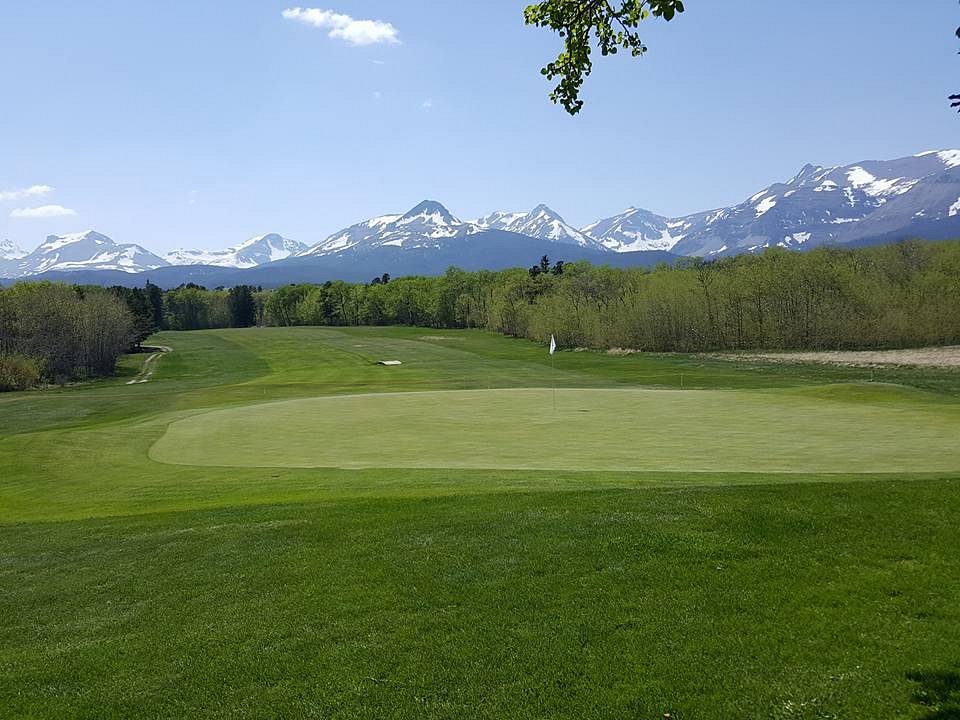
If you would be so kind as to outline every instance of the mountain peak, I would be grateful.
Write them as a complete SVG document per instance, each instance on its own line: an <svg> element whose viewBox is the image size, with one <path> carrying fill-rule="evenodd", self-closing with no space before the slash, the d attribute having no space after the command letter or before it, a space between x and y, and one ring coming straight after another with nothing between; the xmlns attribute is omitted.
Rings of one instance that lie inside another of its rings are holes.
<svg viewBox="0 0 960 720"><path fill-rule="evenodd" d="M631 206L618 215L600 220L582 228L581 232L590 237L605 248L617 252L627 252L661 250L668 250L683 236L684 228L682 222L677 222L638 207Z"/></svg>
<svg viewBox="0 0 960 720"><path fill-rule="evenodd" d="M426 216L436 216L438 220L447 223L454 223L458 222L450 212L440 202L432 200L424 200L413 208L406 212L401 218L401 220L410 219Z"/></svg>
<svg viewBox="0 0 960 720"><path fill-rule="evenodd" d="M478 221L478 226L484 229L501 230L531 237L560 243L578 245L582 247L598 247L597 241L566 223L560 215L546 205L541 203L528 212L496 212Z"/></svg>
<svg viewBox="0 0 960 720"><path fill-rule="evenodd" d="M268 233L262 235L254 236L237 246L227 249L230 250L239 250L262 244L269 245L282 245L287 239L277 233Z"/></svg>
<svg viewBox="0 0 960 720"><path fill-rule="evenodd" d="M205 250L177 249L166 254L165 259L173 265L200 265L237 268L243 269L255 267L267 263L285 259L298 254L308 248L304 244L275 233L268 233L263 235L255 236L238 245L222 250Z"/></svg>
<svg viewBox="0 0 960 720"><path fill-rule="evenodd" d="M946 149L942 150L928 150L914 155L914 157L919 158L931 156L935 155L949 168L955 167L960 164L960 150L956 149Z"/></svg>
<svg viewBox="0 0 960 720"><path fill-rule="evenodd" d="M436 248L454 238L468 236L479 231L477 224L463 222L454 216L440 202L433 200L424 200L402 215L386 215L372 218L343 229L300 252L299 256L319 256L339 254L352 249L363 250L387 246L407 249L414 248Z"/></svg>
<svg viewBox="0 0 960 720"><path fill-rule="evenodd" d="M45 240L38 250L48 251L58 249L70 245L81 243L97 245L115 246L114 241L108 236L93 230L89 230L80 232L61 235L48 235Z"/></svg>
<svg viewBox="0 0 960 720"><path fill-rule="evenodd" d="M796 175L787 182L788 185L800 185L809 180L825 169L822 166L806 163Z"/></svg>
<svg viewBox="0 0 960 720"><path fill-rule="evenodd" d="M19 259L26 256L28 253L15 243L9 239L0 240L0 261L7 260L12 260Z"/></svg>
<svg viewBox="0 0 960 720"><path fill-rule="evenodd" d="M5 261L3 271L8 277L21 277L49 271L110 270L134 273L166 266L167 262L136 244L118 244L105 234L93 230L63 235L49 235L39 247L21 258Z"/></svg>
<svg viewBox="0 0 960 720"><path fill-rule="evenodd" d="M52 234L47 236L47 240L69 240L73 242L88 239L112 242L112 239L105 235L94 230L88 230L74 233L70 233L63 235L54 235Z"/></svg>

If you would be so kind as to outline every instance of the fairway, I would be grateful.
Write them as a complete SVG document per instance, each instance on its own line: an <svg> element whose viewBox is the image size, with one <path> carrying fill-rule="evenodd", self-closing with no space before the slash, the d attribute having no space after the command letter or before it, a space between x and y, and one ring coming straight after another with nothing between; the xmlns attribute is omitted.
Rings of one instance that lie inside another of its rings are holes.
<svg viewBox="0 0 960 720"><path fill-rule="evenodd" d="M960 371L935 368L886 369L731 362L689 355L557 353L555 373L544 346L474 330L306 327L161 333L149 342L172 348L144 366L144 356L125 357L118 378L0 398L0 718L341 718L345 720L590 718L770 719L949 718L960 677ZM400 359L402 367L377 367L381 358Z"/></svg>
<svg viewBox="0 0 960 720"><path fill-rule="evenodd" d="M575 389L558 390L555 410L552 391L546 388L369 394L292 400L211 411L175 420L149 452L157 462L201 466L319 468L440 468L615 471L829 473L939 472L960 470L960 414L956 406L921 404L895 387L828 386L816 394L786 391Z"/></svg>

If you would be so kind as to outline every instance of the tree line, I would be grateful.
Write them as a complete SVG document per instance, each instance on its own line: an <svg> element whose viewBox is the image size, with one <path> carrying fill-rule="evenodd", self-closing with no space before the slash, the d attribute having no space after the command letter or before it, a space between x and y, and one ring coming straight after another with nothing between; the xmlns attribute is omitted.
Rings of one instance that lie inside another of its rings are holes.
<svg viewBox="0 0 960 720"><path fill-rule="evenodd" d="M897 347L960 342L960 241L939 242L907 241L889 245L857 249L821 247L802 254L773 247L763 253L710 260L685 258L672 265L662 264L652 270L591 265L585 262L551 263L547 257L528 269L467 272L453 267L440 277L407 277L390 280L387 273L363 285L339 281L290 285L271 290L249 287L209 290L189 284L163 294L163 327L183 330L222 327L318 325L412 325L439 328L479 328L544 342L553 334L561 346L603 349L618 347L661 352L683 352L754 349L827 349Z"/></svg>
<svg viewBox="0 0 960 720"><path fill-rule="evenodd" d="M194 329L204 327L247 327L257 322L257 303L252 288L241 286L225 291L209 291L191 284L165 293L150 281L142 288L83 286L60 283L25 281L0 290L0 391L21 390L43 383L62 384L73 380L114 374L120 354L137 351L144 340L161 329Z"/></svg>
<svg viewBox="0 0 960 720"><path fill-rule="evenodd" d="M120 355L156 330L156 325L143 319L149 307L144 291L121 288L109 290L96 287L81 287L49 282L22 282L0 291L0 391L25 389L42 382L63 383L74 379L113 374Z"/></svg>
<svg viewBox="0 0 960 720"><path fill-rule="evenodd" d="M248 286L208 289L191 283L166 291L148 282L145 288L99 288L24 281L0 292L0 390L113 373L118 356L160 329L187 330L230 327L320 325L407 325L437 328L478 328L543 342L553 334L562 348L624 348L662 352L685 352L772 349L816 350L891 347L960 343L960 241L938 242L909 241L859 250L821 247L802 254L774 247L760 254L710 260L685 258L672 265L624 269L543 258L528 269L468 272L452 267L443 276L390 278L387 272L366 283L294 284L270 290Z"/></svg>

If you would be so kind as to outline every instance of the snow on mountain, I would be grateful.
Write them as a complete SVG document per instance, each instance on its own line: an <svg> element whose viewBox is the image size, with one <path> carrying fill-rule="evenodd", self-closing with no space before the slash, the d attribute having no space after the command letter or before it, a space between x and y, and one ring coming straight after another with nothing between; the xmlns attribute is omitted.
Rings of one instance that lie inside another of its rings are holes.
<svg viewBox="0 0 960 720"><path fill-rule="evenodd" d="M167 253L164 258L172 265L202 265L237 268L244 269L294 256L308 248L305 244L289 239L275 233L270 233L251 238L239 245L223 250L216 251L179 249Z"/></svg>
<svg viewBox="0 0 960 720"><path fill-rule="evenodd" d="M632 207L622 213L593 223L581 229L581 232L598 242L605 248L618 252L657 250L670 250L683 236L685 222L670 219L643 209Z"/></svg>
<svg viewBox="0 0 960 720"><path fill-rule="evenodd" d="M672 218L635 207L577 230L564 222L561 216L543 204L529 212L496 212L470 223L456 219L440 204L429 200L403 215L384 215L344 229L300 254L304 255L331 255L355 248L359 250L385 246L428 249L457 236L470 235L487 230L500 230L545 240L616 252L669 251L677 255L716 256L759 251L767 247L807 248L823 244L857 244L877 238L893 238L911 235L939 237L960 233L960 150L938 150L889 161L865 161L845 166L825 167L808 164L788 181L772 184L738 205Z"/></svg>
<svg viewBox="0 0 960 720"><path fill-rule="evenodd" d="M678 218L667 218L642 210L633 209L582 228L584 232L614 251L658 249L681 255L716 256L758 251L773 246L796 248L828 244L854 244L878 238L892 238L910 235L942 237L953 233L960 237L960 150L939 150L888 161L867 161L830 168L807 164L789 181L772 184L738 205Z"/></svg>
<svg viewBox="0 0 960 720"><path fill-rule="evenodd" d="M346 252L367 253L385 248L393 258L402 249L410 268L429 266L428 256L457 258L479 268L488 254L492 264L515 252L525 257L524 239L559 244L557 252L597 257L597 253L667 251L677 255L712 257L759 251L774 246L802 249L828 244L852 246L913 236L934 239L960 236L960 150L932 150L908 157L885 161L865 161L831 168L808 164L789 180L772 184L736 205L671 219L636 207L576 230L558 214L543 204L528 212L496 212L473 222L461 221L437 201L427 200L403 214L382 215L346 228L309 247L275 234L261 235L222 251L176 250L163 259L136 245L120 245L95 231L50 237L32 253L26 253L8 241L0 242L0 278L16 278L52 270L110 269L133 273L170 265L211 265L229 268L250 268L294 256L336 256Z"/></svg>
<svg viewBox="0 0 960 720"><path fill-rule="evenodd" d="M480 228L502 230L540 239L567 244L573 244L583 247L598 247L597 240L567 224L560 215L542 203L529 212L495 212L474 222Z"/></svg>
<svg viewBox="0 0 960 720"><path fill-rule="evenodd" d="M913 233L928 235L931 222L940 223L938 233L949 232L953 224L960 235L960 218L951 221L950 209L960 198L960 150L942 150L886 161L865 161L849 165L826 168L809 164L786 183L775 183L739 205L725 209L721 215L706 217L692 223L684 238L671 249L675 253L705 256L754 251L767 247L809 247L824 244L851 244L874 238L905 236Z"/></svg>
<svg viewBox="0 0 960 720"><path fill-rule="evenodd" d="M12 241L6 239L4 240L0 240L0 262L8 260L14 260L19 259L27 255L27 252Z"/></svg>
<svg viewBox="0 0 960 720"><path fill-rule="evenodd" d="M95 270L115 270L130 273L136 273L168 265L166 261L135 244L118 244L106 235L91 230L86 232L59 236L51 235L37 248L21 258L0 262L0 277L15 278L50 271Z"/></svg>
<svg viewBox="0 0 960 720"><path fill-rule="evenodd" d="M479 233L482 229L478 225L460 220L454 216L439 202L426 200L402 215L384 215L353 225L338 232L301 252L299 256L323 256L337 254L352 249L359 251L388 246L401 247L405 249L438 247L452 239Z"/></svg>

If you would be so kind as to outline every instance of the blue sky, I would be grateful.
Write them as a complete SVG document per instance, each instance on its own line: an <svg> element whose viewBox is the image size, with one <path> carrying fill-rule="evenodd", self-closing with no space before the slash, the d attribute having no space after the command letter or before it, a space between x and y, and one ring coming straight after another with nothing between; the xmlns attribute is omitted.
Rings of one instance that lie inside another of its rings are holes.
<svg viewBox="0 0 960 720"><path fill-rule="evenodd" d="M32 250L46 235L95 228L122 242L136 242L158 252L180 247L221 248L269 231L310 243L369 216L406 210L424 198L438 199L463 219L546 203L579 226L634 205L673 216L739 202L770 182L790 177L806 162L831 165L959 146L960 118L949 110L945 96L960 89L960 44L953 35L960 13L954 0L904 2L897 0L810 0L800 3L760 0L689 0L686 12L670 23L650 21L642 32L650 51L642 58L600 58L584 89L586 108L574 119L548 101L549 84L537 72L560 48L555 35L522 24L523 0L332 0L306 5L377 23L312 25L281 13L295 4L270 0L57 0L17 1L0 4L0 62L5 69L0 124L0 235ZM76 212L66 217L28 217L49 204Z"/></svg>

